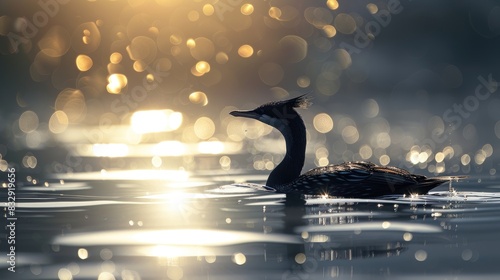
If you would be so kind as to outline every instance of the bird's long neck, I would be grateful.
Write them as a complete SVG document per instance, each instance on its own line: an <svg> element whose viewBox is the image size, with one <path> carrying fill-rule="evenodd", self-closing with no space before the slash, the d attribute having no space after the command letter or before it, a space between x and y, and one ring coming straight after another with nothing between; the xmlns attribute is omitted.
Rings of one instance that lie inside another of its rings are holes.
<svg viewBox="0 0 500 280"><path fill-rule="evenodd" d="M304 123L299 114L293 109L289 109L279 123L272 125L281 132L284 137L286 144L286 153L284 158L280 164L271 172L266 183L267 186L273 187L289 183L298 178L304 165L306 144L306 131Z"/></svg>

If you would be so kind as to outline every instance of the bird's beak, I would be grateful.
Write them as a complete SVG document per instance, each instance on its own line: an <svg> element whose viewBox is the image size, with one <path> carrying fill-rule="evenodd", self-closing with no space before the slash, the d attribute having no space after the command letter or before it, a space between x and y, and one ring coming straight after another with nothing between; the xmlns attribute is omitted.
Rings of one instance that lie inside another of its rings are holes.
<svg viewBox="0 0 500 280"><path fill-rule="evenodd" d="M230 112L231 115L237 117L244 117L248 118L257 119L259 118L259 115L253 111L234 111Z"/></svg>

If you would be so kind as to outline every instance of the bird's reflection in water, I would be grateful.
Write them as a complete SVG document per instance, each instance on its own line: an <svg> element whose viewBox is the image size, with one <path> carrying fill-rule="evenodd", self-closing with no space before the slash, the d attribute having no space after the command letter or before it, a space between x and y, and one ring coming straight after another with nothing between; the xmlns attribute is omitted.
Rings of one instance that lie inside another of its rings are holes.
<svg viewBox="0 0 500 280"><path fill-rule="evenodd" d="M383 226L377 231L375 226L365 233L361 228L366 229L366 225L373 223L379 225L381 221L372 219L376 213L381 213L376 204L370 203L347 202L311 204L309 198L304 199L300 196L288 196L284 202L285 209L283 219L285 233L300 235L304 242L300 244L287 244L287 257L292 266L288 272L289 276L298 276L312 273L319 269L328 270L330 275L336 275L343 274L336 261L372 258L387 258L399 255L407 249L401 240L402 233L392 234L385 232ZM355 224L364 225L358 228ZM387 215L394 215L394 213L387 213Z"/></svg>

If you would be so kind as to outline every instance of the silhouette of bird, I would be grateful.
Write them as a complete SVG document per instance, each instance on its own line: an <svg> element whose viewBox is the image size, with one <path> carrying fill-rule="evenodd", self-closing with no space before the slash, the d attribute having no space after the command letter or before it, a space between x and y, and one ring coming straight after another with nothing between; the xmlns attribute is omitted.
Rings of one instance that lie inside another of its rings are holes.
<svg viewBox="0 0 500 280"><path fill-rule="evenodd" d="M408 195L425 194L430 190L456 177L434 177L430 178L422 175L413 174L406 170L397 167L385 166L380 166L373 163L361 161L357 162L347 162L336 165L331 165L315 168L301 175L301 171L304 165L306 144L306 129L302 118L294 108L307 108L310 103L305 94L295 98L283 101L267 103L249 111L233 111L229 113L234 116L249 118L258 120L275 128L283 134L286 144L286 153L283 160L270 174L265 185L281 193L315 195L327 195L337 197L362 198L369 198L387 195Z"/></svg>

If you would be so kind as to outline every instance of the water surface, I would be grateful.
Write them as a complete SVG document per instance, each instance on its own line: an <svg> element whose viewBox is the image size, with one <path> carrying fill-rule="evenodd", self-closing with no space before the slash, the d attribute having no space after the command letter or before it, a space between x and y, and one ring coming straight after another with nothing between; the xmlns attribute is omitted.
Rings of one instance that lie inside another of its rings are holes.
<svg viewBox="0 0 500 280"><path fill-rule="evenodd" d="M8 263L2 260L1 279L286 279L422 279L495 279L500 275L499 260L500 202L499 181L473 178L453 184L451 193L446 185L427 195L415 197L385 197L377 199L341 199L321 197L309 197L305 199L287 199L284 195L273 193L256 184L233 184L237 182L266 180L263 176L248 174L209 174L196 176L185 173L173 173L165 179L159 172L138 170L125 173L92 173L69 176L56 176L36 185L22 185L17 187L16 260L16 274L7 271ZM3 251L0 257L5 260L7 255Z"/></svg>

